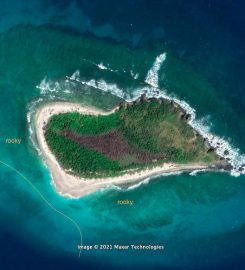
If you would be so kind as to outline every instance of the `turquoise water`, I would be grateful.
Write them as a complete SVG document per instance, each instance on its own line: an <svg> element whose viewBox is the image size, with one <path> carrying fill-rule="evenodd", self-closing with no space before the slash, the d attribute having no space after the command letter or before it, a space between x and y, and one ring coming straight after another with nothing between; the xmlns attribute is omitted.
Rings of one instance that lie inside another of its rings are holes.
<svg viewBox="0 0 245 270"><path fill-rule="evenodd" d="M236 121L236 129L234 129L234 119L240 119L241 112L231 100L195 69L178 57L168 48L156 44L151 50L141 48L130 49L124 45L52 27L20 26L0 34L0 86L1 96L0 105L1 145L0 160L10 165L26 176L51 204L78 223L82 231L83 245L104 244L152 244L165 246L164 251L83 251L79 260L77 246L80 242L79 233L72 223L51 209L25 180L5 166L0 165L0 197L1 225L20 241L30 246L40 254L48 254L56 258L65 258L75 265L93 261L107 267L136 267L140 265L147 269L168 267L172 269L208 269L209 265L219 267L242 259L244 255L245 223L245 176L234 177L227 173L212 173L202 172L192 175L187 173L159 177L134 189L116 189L104 190L79 199L69 199L58 195L52 184L48 168L44 164L35 146L35 137L32 133L32 121L28 121L28 115L32 120L33 112L40 103L52 100L67 100L90 104L109 110L123 98L129 99L135 97L142 88L148 87L144 81L156 58L161 53L166 52L167 57L159 72L159 85L161 89L187 102L196 109L198 118L202 123L207 124L216 135L223 136L235 147L244 150L244 138L239 139L244 129L244 121ZM9 145L5 143L6 138L21 138L21 145ZM128 199L134 202L132 206L121 206L116 203L121 199ZM69 79L75 71L80 82ZM92 79L98 82L95 87L91 87ZM101 63L108 69L102 69L97 66Z"/></svg>

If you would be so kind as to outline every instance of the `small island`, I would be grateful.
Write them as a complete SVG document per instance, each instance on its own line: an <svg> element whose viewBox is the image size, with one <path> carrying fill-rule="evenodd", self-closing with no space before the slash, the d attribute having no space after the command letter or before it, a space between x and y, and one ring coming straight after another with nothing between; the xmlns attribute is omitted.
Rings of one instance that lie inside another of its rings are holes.
<svg viewBox="0 0 245 270"><path fill-rule="evenodd" d="M46 104L37 110L35 121L38 142L42 153L51 171L53 181L57 189L61 194L76 197L82 196L109 186L129 183L165 173L187 170L216 169L226 169L227 163L218 156L215 151L188 123L189 115L177 104L173 101L163 99L147 98L143 95L134 102L123 102L111 111L107 112L94 108L66 102L55 102Z"/></svg>

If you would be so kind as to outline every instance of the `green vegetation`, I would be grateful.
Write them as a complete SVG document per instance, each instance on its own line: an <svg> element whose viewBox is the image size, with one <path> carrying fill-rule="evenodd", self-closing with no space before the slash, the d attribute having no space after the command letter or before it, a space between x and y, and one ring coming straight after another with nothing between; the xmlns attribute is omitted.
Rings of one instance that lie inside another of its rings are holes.
<svg viewBox="0 0 245 270"><path fill-rule="evenodd" d="M46 128L45 135L48 144L51 149L59 161L65 169L71 169L74 174L87 177L111 176L120 174L127 169L158 165L164 162L186 163L195 162L209 163L217 161L217 155L213 152L208 152L201 137L196 135L193 130L188 124L186 120L181 119L181 110L168 101L161 102L160 100L140 101L130 104L125 104L112 114L96 116L88 115L83 115L75 112L71 113L66 113L52 116Z"/></svg>
<svg viewBox="0 0 245 270"><path fill-rule="evenodd" d="M58 136L52 129L48 129L46 133L46 137L48 145L51 146L53 152L59 161L65 169L71 169L79 175L83 175L88 177L91 176L96 176L95 172L99 171L102 176L106 171L106 175L112 175L120 169L118 162L110 160L101 154L81 146L76 143L69 140L63 136Z"/></svg>
<svg viewBox="0 0 245 270"><path fill-rule="evenodd" d="M138 147L152 153L163 153L168 156L166 160L179 163L205 161L205 157L210 157L211 155L206 153L203 140L200 136L196 137L193 132L193 130L187 123L187 122L180 119L180 109L175 107L169 102L161 104L157 101L151 101L150 103L146 102L129 107L128 110L120 110L121 120L121 130L127 140Z"/></svg>
<svg viewBox="0 0 245 270"><path fill-rule="evenodd" d="M83 115L79 113L75 112L71 112L73 113L66 113L52 116L49 126L51 128L57 132L59 131L59 132L65 129L70 130L78 134L83 134L92 135L101 134L107 132L112 129L116 128L119 124L120 117L118 112L114 112L116 113L106 116L100 115L102 116Z"/></svg>

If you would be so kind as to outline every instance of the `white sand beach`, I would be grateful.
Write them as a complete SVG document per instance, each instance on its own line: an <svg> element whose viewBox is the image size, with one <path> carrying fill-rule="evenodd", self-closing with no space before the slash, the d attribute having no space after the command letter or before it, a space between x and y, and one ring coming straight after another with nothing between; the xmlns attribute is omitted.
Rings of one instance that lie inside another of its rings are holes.
<svg viewBox="0 0 245 270"><path fill-rule="evenodd" d="M47 103L38 108L35 114L34 122L37 139L44 161L50 169L53 183L57 192L64 196L76 198L95 192L103 188L109 187L113 185L118 185L128 183L134 183L147 178L167 173L186 170L190 171L208 169L208 164L182 164L184 165L170 163L166 163L161 166L158 166L150 169L146 169L138 172L127 173L121 176L101 179L88 179L76 177L67 172L61 167L49 148L44 137L44 128L50 117L55 114L77 111L83 114L98 115L106 115L114 112L117 108L109 112L106 112L99 109L74 103L66 102L50 102L52 103Z"/></svg>

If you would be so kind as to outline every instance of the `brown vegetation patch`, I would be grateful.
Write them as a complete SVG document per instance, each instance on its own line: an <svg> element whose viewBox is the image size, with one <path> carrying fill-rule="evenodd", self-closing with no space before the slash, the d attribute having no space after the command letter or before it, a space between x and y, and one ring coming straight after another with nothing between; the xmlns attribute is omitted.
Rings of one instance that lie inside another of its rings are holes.
<svg viewBox="0 0 245 270"><path fill-rule="evenodd" d="M118 130L113 130L106 134L100 135L77 135L70 131L66 131L62 133L62 135L83 146L101 153L113 160L119 160L126 156L134 156L140 162L151 162L161 160L165 158L162 154L154 154L148 153L138 149L135 147L131 146L124 140L122 136Z"/></svg>

